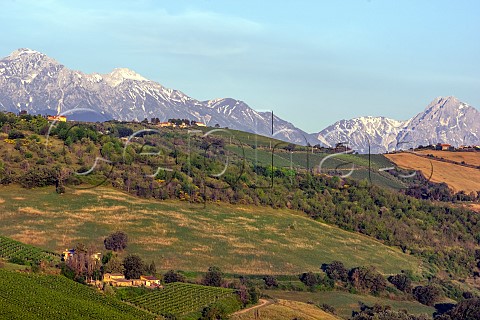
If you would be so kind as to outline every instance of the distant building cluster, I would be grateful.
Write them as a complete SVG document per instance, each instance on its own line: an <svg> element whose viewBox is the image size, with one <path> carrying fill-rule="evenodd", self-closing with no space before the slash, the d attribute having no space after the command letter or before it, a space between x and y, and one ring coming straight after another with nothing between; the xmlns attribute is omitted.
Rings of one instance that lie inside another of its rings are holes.
<svg viewBox="0 0 480 320"><path fill-rule="evenodd" d="M43 117L49 121L54 121L67 122L67 117L63 115L43 115ZM17 115L19 116L23 116L28 114L29 113L25 110L21 110Z"/></svg>
<svg viewBox="0 0 480 320"><path fill-rule="evenodd" d="M462 145L458 147L456 147L450 144L444 143L438 143L435 145L429 145L425 146L421 145L416 148L416 149L421 150L428 150L447 151L480 151L480 145Z"/></svg>
<svg viewBox="0 0 480 320"><path fill-rule="evenodd" d="M471 145L473 146L462 145L458 147L457 148L450 144L438 143L437 143L434 148L429 148L431 149L445 151L479 151L480 149L480 145ZM429 149L427 146L425 149Z"/></svg>
<svg viewBox="0 0 480 320"><path fill-rule="evenodd" d="M142 286L149 287L162 287L160 280L154 276L141 275L139 279L126 279L124 274L118 273L105 273L103 276L103 282L115 287L138 287ZM67 262L74 257L77 253L75 249L65 249L62 254L62 261ZM90 261L96 261L100 262L102 254L99 252L95 252L89 255ZM96 285L100 285L102 281L90 280L89 283Z"/></svg>
<svg viewBox="0 0 480 320"><path fill-rule="evenodd" d="M177 127L179 128L200 127L206 127L206 124L192 120L184 119L169 119L168 121L164 122L160 122L158 118L152 118L150 122L152 124L156 125L160 127L168 127L173 128Z"/></svg>
<svg viewBox="0 0 480 320"><path fill-rule="evenodd" d="M52 116L53 115L47 115L46 117L48 121L56 121L65 122L67 121L67 117L65 116L60 116L56 115Z"/></svg>

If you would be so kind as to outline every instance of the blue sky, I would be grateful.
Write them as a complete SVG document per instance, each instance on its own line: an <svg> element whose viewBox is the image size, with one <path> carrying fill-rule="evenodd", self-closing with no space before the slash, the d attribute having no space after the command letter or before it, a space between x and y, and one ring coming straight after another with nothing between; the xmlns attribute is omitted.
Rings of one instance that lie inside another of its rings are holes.
<svg viewBox="0 0 480 320"><path fill-rule="evenodd" d="M107 73L117 67L127 67L168 87L177 89L197 99L204 100L222 97L232 97L245 101L256 110L271 110L308 132L315 132L340 119L366 115L380 115L404 120L422 111L435 96L453 95L480 109L480 1L470 1L257 1L200 0L194 1L102 1L100 5L95 1L25 1L5 0L0 5L0 25L1 29L0 56L5 56L17 48L26 47L44 52L70 68L89 73L94 72Z"/></svg>

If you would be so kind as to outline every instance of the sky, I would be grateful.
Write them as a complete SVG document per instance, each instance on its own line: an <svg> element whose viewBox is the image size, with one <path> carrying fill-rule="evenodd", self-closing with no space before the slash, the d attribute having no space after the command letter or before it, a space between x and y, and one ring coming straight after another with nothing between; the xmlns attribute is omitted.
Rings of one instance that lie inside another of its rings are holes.
<svg viewBox="0 0 480 320"><path fill-rule="evenodd" d="M201 100L230 97L244 101L251 107L260 111L270 110L308 132L317 132L336 121L361 116L385 116L403 121L422 111L435 97L452 95L480 110L480 1L391 1L387 0L329 1L214 0L138 1L26 1L2 0L0 4L0 58L19 48L29 48L45 53L69 68L88 73L110 73L114 68L126 67L167 87L177 89L194 98Z"/></svg>

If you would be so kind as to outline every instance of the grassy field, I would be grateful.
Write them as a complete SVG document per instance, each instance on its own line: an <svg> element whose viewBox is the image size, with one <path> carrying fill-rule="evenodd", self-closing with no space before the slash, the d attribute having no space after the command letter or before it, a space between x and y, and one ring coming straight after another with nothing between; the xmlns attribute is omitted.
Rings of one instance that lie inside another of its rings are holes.
<svg viewBox="0 0 480 320"><path fill-rule="evenodd" d="M253 310L236 315L234 315L229 319L234 320L252 320L256 319L265 320L289 320L293 319L316 320L336 320L340 318L322 311L318 306L296 301L281 300L281 299L272 304L259 308L257 312Z"/></svg>
<svg viewBox="0 0 480 320"><path fill-rule="evenodd" d="M0 269L0 319L7 319L132 319L154 319L154 316L122 302L112 297L105 296L86 286L72 281L62 276L28 274L9 271Z"/></svg>
<svg viewBox="0 0 480 320"><path fill-rule="evenodd" d="M154 200L140 199L110 188L99 188L73 191L69 189L67 193L62 195L56 194L53 187L29 190L14 186L0 187L0 233L20 241L58 252L79 242L97 245L100 250L103 245L103 240L110 232L123 229L129 236L128 252L140 254L147 262L154 260L159 270L178 269L197 271L206 271L209 266L218 265L226 272L244 274L295 274L309 270L318 271L321 264L341 259L347 266L373 265L386 274L396 273L403 269L421 272L422 262L417 258L404 254L398 249L388 247L373 239L359 234L347 232L315 221L303 214L288 210L276 210L266 207L210 204L204 209L202 205L178 201L159 202Z"/></svg>
<svg viewBox="0 0 480 320"><path fill-rule="evenodd" d="M375 304L388 305L392 306L393 309L398 310L405 309L414 314L432 314L436 310L432 307L429 307L413 301L397 301L384 298L376 297L365 295L353 294L346 292L335 291L315 292L290 292L274 290L269 290L264 293L275 298L303 302L308 302L320 305L324 304L328 304L332 306L336 309L336 313L343 318L347 318L351 316L353 310L359 311L359 301L371 306Z"/></svg>
<svg viewBox="0 0 480 320"><path fill-rule="evenodd" d="M420 170L427 178L431 176L431 182L444 182L448 184L450 188L457 192L462 190L468 193L480 190L480 170L476 169L426 158L410 153L406 153L387 154L386 157L400 167L407 169ZM432 166L433 168L433 175L432 172Z"/></svg>
<svg viewBox="0 0 480 320"><path fill-rule="evenodd" d="M441 158L447 159L453 161L461 163L463 160L467 164L478 166L480 166L480 152L453 152L449 151L429 150L420 150L414 152L425 155L431 154L436 157Z"/></svg>

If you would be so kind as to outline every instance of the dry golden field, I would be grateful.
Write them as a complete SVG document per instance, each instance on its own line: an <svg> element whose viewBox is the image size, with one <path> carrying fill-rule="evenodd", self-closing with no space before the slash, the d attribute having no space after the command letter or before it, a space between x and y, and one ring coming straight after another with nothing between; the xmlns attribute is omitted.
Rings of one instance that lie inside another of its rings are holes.
<svg viewBox="0 0 480 320"><path fill-rule="evenodd" d="M317 320L338 320L339 318L323 311L315 305L295 301L283 300L278 300L276 303L233 316L230 318L233 320L248 320L252 319L286 320L294 319ZM257 313L259 317L255 317Z"/></svg>
<svg viewBox="0 0 480 320"><path fill-rule="evenodd" d="M414 152L425 155L431 154L438 158L442 158L453 161L461 163L463 160L467 164L478 166L480 166L480 152L455 152L447 151L427 150L423 150Z"/></svg>
<svg viewBox="0 0 480 320"><path fill-rule="evenodd" d="M431 182L444 182L448 184L450 188L457 192L462 190L468 193L472 192L476 192L480 190L480 170L476 169L426 158L411 153L403 152L405 153L387 154L385 155L388 159L400 167L406 169L420 170L427 178L431 175ZM468 161L473 161L469 157ZM432 166L433 168L433 175L432 172Z"/></svg>

